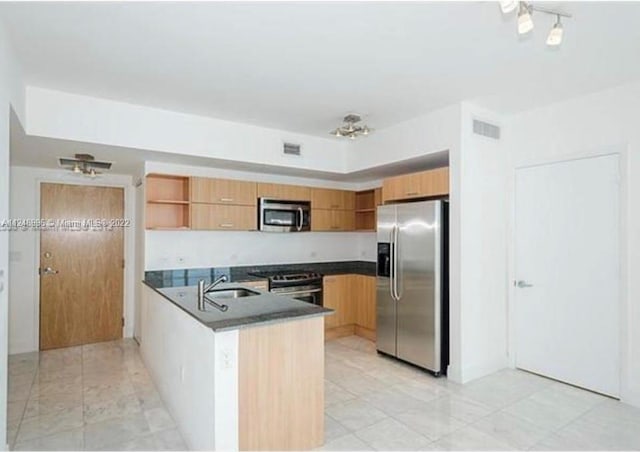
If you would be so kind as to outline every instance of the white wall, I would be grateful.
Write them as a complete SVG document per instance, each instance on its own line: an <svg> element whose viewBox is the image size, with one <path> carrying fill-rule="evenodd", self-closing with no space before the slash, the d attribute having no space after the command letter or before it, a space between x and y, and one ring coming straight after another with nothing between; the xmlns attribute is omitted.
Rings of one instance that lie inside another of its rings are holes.
<svg viewBox="0 0 640 452"><path fill-rule="evenodd" d="M472 128L473 119L479 119L502 127L503 120L495 114L464 102L461 111L461 147L459 156L460 184L459 210L460 222L459 262L460 268L460 303L458 313L459 329L456 333L461 339L459 368L454 365L450 368L452 377L457 381L466 382L494 372L507 366L507 186L508 162L504 134L508 132L503 129L503 139L497 140L474 134Z"/></svg>
<svg viewBox="0 0 640 452"><path fill-rule="evenodd" d="M12 106L19 119L24 119L24 89L22 84L20 70L9 45L3 24L0 19L0 219L9 219L9 185L10 175L9 171L10 135L10 111ZM9 242L8 232L0 230L0 294L0 449L5 449L7 444L6 428L7 386L8 319L9 289L11 285L9 279Z"/></svg>
<svg viewBox="0 0 640 452"><path fill-rule="evenodd" d="M622 351L621 399L640 407L640 313L640 258L640 129L638 123L640 116L640 83L635 83L518 114L509 120L508 152L512 154L511 177L513 181L515 168L524 166L580 157L604 154L614 151L620 153L622 164L622 229L621 233L622 273L621 339ZM510 280L514 280L513 267L511 258ZM512 240L509 255L514 253ZM515 299L511 290L510 300Z"/></svg>
<svg viewBox="0 0 640 452"><path fill-rule="evenodd" d="M104 175L97 179L93 180L64 171L25 167L11 167L11 205L10 214L12 218L40 218L40 182L48 182L125 187L125 217L131 220L133 225L125 230L125 254L126 266L124 284L124 310L125 322L124 337L130 337L133 332L135 280L135 195L130 176ZM10 236L10 257L9 350L10 354L39 350L39 278L37 270L39 266L39 233L35 231L11 231Z"/></svg>
<svg viewBox="0 0 640 452"><path fill-rule="evenodd" d="M279 130L241 124L207 117L185 114L125 103L32 87L27 87L27 106L28 118L26 132L31 135L119 146L203 157L342 173L345 169L347 143L336 139L315 137ZM285 156L282 151L283 141L302 144L302 157Z"/></svg>
<svg viewBox="0 0 640 452"><path fill-rule="evenodd" d="M143 339L141 345L142 357L164 401L177 424L190 450L239 450L238 421L238 330L215 333L145 285L142 290L142 317Z"/></svg>
<svg viewBox="0 0 640 452"><path fill-rule="evenodd" d="M288 234L240 231L145 231L145 270L152 270L222 266L228 266L356 260L375 261L375 234L358 232L338 233L311 232ZM359 189L358 185L354 184L276 175L176 165L154 162L147 162L145 168L146 173L160 173L224 178L305 185L310 186L349 189Z"/></svg>

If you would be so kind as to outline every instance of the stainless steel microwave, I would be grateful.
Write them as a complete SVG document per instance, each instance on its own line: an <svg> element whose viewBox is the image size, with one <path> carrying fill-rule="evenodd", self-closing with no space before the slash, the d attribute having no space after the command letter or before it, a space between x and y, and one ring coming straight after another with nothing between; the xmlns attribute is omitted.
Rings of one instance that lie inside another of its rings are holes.
<svg viewBox="0 0 640 452"><path fill-rule="evenodd" d="M309 201L293 201L263 198L259 198L258 222L260 231L277 232L301 232L310 230L310 223L311 207Z"/></svg>

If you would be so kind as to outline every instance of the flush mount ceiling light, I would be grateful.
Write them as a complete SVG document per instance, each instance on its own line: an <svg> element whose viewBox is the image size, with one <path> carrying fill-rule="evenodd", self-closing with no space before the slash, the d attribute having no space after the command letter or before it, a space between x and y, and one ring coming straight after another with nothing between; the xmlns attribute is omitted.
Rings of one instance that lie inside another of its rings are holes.
<svg viewBox="0 0 640 452"><path fill-rule="evenodd" d="M518 11L517 20L517 29L519 34L523 35L532 31L534 27L532 17L533 11L556 16L556 21L547 38L546 42L548 46L555 47L561 44L563 37L563 28L560 17L569 18L573 17L569 14L564 12L535 5L529 3L524 1L515 2L511 1L500 1L500 7L503 14L514 12L517 6Z"/></svg>
<svg viewBox="0 0 640 452"><path fill-rule="evenodd" d="M97 170L109 170L113 166L111 162L96 161L93 155L87 154L75 154L75 158L59 158L59 165L64 168L68 169L74 173L80 175L84 175L92 178L96 177L103 172Z"/></svg>
<svg viewBox="0 0 640 452"><path fill-rule="evenodd" d="M367 125L357 125L362 119L360 115L356 114L348 114L343 118L344 124L330 132L331 135L338 137L346 137L352 139L354 139L360 136L366 136L374 129L370 129Z"/></svg>

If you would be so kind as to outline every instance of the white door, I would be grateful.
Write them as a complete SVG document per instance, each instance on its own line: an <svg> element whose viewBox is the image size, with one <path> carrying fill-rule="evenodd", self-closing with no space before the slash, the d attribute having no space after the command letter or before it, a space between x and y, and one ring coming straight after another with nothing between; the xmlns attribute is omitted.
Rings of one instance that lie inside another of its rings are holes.
<svg viewBox="0 0 640 452"><path fill-rule="evenodd" d="M515 222L516 247L515 251L517 284L515 301L516 367L612 396L619 396L619 292L619 160L616 154L518 169L516 173Z"/></svg>

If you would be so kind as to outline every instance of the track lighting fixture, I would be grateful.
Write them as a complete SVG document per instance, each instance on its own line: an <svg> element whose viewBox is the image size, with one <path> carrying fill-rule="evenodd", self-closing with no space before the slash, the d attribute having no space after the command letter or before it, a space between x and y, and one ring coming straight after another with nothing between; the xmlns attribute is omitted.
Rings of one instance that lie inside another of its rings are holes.
<svg viewBox="0 0 640 452"><path fill-rule="evenodd" d="M553 27L550 31L547 38L546 44L549 46L558 46L561 44L563 36L563 29L561 21L560 15L557 15L557 20Z"/></svg>
<svg viewBox="0 0 640 452"><path fill-rule="evenodd" d="M563 26L561 22L561 18L572 18L570 14L540 6L524 1L517 1L505 0L499 2L502 13L507 14L518 8L517 21L517 26L518 34L523 35L532 31L534 27L532 17L533 11L556 16L556 20L547 37L546 42L548 46L555 47L561 45L563 38Z"/></svg>
<svg viewBox="0 0 640 452"><path fill-rule="evenodd" d="M520 2L519 10L517 19L518 25L518 33L522 35L527 33L533 30L534 26L529 8L529 6L524 2Z"/></svg>
<svg viewBox="0 0 640 452"><path fill-rule="evenodd" d="M500 3L501 11L505 14L509 13L513 11L518 7L519 3L517 0L502 0L504 1L500 1Z"/></svg>

